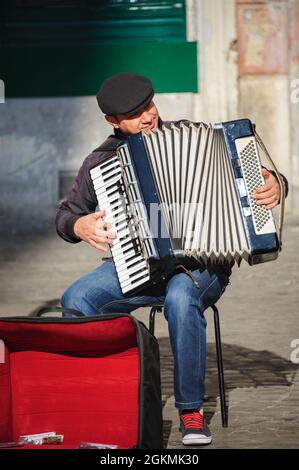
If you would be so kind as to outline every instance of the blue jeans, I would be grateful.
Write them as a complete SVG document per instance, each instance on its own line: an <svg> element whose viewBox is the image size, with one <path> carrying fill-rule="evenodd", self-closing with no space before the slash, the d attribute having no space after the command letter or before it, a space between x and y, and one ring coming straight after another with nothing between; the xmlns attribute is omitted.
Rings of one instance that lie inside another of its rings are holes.
<svg viewBox="0 0 299 470"><path fill-rule="evenodd" d="M223 275L211 274L207 271L193 270L192 273L200 285L196 287L190 276L183 272L174 275L168 282L163 296L148 295L144 296L124 297L121 290L113 261L107 261L98 268L79 279L66 290L61 300L62 306L79 310L86 315L98 315L110 313L128 313L144 305L151 305L162 302L164 303L164 314L168 322L169 335L174 359L174 380L175 406L180 409L202 408L205 390L204 386L206 354L206 320L203 312L219 299L229 281L227 277Z"/></svg>

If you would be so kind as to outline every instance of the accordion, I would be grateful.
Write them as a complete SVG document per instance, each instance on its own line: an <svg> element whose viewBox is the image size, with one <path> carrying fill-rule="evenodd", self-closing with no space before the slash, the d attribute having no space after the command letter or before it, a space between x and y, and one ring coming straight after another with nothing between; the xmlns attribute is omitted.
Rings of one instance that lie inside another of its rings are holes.
<svg viewBox="0 0 299 470"><path fill-rule="evenodd" d="M111 222L116 235L111 250L123 294L131 294L152 284L157 265L174 256L180 265L193 259L200 266L227 262L240 264L243 258L251 265L276 259L280 248L280 236L277 232L272 212L262 205L257 205L251 194L264 183L258 148L258 143L266 151L248 118L212 125L202 123L182 122L149 132L130 136L119 146L115 155L105 160L90 170L99 208L106 211L105 220ZM271 160L280 184L283 193L281 178Z"/></svg>

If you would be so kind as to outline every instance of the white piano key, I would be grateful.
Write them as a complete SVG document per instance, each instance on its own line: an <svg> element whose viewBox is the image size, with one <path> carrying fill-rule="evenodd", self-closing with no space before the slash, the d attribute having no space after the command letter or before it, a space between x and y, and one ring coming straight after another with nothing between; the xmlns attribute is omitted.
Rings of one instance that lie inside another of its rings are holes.
<svg viewBox="0 0 299 470"><path fill-rule="evenodd" d="M106 184L110 184L109 183L113 178L117 176L121 176L122 172L121 172L120 168L112 168L104 174L102 176L102 181L106 183Z"/></svg>
<svg viewBox="0 0 299 470"><path fill-rule="evenodd" d="M119 278L121 277L123 273L126 274L130 275L133 269L133 265L137 262L136 267L140 264L137 263L140 262L144 261L140 255L138 258L139 259L130 260L130 262L126 263L121 264L123 265L114 265L116 266L116 270ZM138 269L140 269L139 267Z"/></svg>
<svg viewBox="0 0 299 470"><path fill-rule="evenodd" d="M133 276L128 279L123 280L119 280L121 285L121 287L125 287L129 285L133 286L132 287L136 285L135 282L138 282L138 280L143 278L148 274L148 270L146 266L144 269L145 270L140 271L140 272Z"/></svg>
<svg viewBox="0 0 299 470"><path fill-rule="evenodd" d="M138 282L133 282L135 283L122 286L121 284L122 291L124 294L129 292L133 289L137 288L140 285L142 285L150 279L150 276L148 275L139 280Z"/></svg>
<svg viewBox="0 0 299 470"><path fill-rule="evenodd" d="M113 213L113 211L122 210L124 213L125 209L124 204L122 204L120 199L114 199L116 200L107 201L103 202L101 206L101 210L105 210L109 208Z"/></svg>
<svg viewBox="0 0 299 470"><path fill-rule="evenodd" d="M144 264L140 263L141 264L135 266L130 269L122 271L118 276L121 283L125 283L123 282L128 281L131 279L134 279L134 275L137 276L138 276L138 272L142 270L147 268L147 266L145 262L142 263Z"/></svg>
<svg viewBox="0 0 299 470"><path fill-rule="evenodd" d="M112 176L112 178L109 182L109 184L106 182L98 180L94 185L94 189L96 193L100 195L101 194L106 190L110 190L110 188L113 188L118 189L118 182L120 181L121 177L120 173L119 175Z"/></svg>
<svg viewBox="0 0 299 470"><path fill-rule="evenodd" d="M116 185L119 180L121 177L121 172L117 171L113 171L109 177L107 178L103 178L103 177L99 175L98 177L93 180L93 185L95 190L97 190L101 188L103 186L108 186L114 184Z"/></svg>
<svg viewBox="0 0 299 470"><path fill-rule="evenodd" d="M123 227L125 228L117 229L117 238L120 239L129 236L134 236L134 232L132 232L127 226Z"/></svg>
<svg viewBox="0 0 299 470"><path fill-rule="evenodd" d="M118 217L114 217L110 212L109 215L106 212L105 219L103 219L107 222L112 223L115 228L117 227L117 224L119 224L123 222L123 220L126 224L127 220L127 217L125 213L123 213L119 216Z"/></svg>
<svg viewBox="0 0 299 470"><path fill-rule="evenodd" d="M136 250L136 243L133 243L131 239L129 238L122 242L124 243L118 241L111 247L111 251L113 255L113 257L116 257L121 254L128 253L129 250L133 250L136 252L138 252L138 250Z"/></svg>
<svg viewBox="0 0 299 470"><path fill-rule="evenodd" d="M127 221L125 219L124 221L116 225L114 225L114 230L116 234L116 237L119 238L121 237L121 233L128 227Z"/></svg>
<svg viewBox="0 0 299 470"><path fill-rule="evenodd" d="M143 261L144 261L141 255L140 254L136 254L134 258L129 258L128 260L124 258L119 260L120 261L115 262L115 260L114 260L117 272L120 272L124 270L128 271L132 268L135 263L140 263Z"/></svg>
<svg viewBox="0 0 299 470"><path fill-rule="evenodd" d="M113 239L113 243L111 247L111 249L112 251L114 257L120 253L117 252L126 250L129 246L129 244L132 248L134 247L134 243L131 237L128 236L127 238L121 240L117 238Z"/></svg>
<svg viewBox="0 0 299 470"><path fill-rule="evenodd" d="M100 165L91 170L90 172L93 178L97 177L99 175L101 176L112 169L116 168L120 168L120 163L118 157L110 160L110 161L107 165L105 164L106 162L102 165Z"/></svg>
<svg viewBox="0 0 299 470"><path fill-rule="evenodd" d="M100 181L105 182L108 184L112 181L113 181L113 178L118 176L121 175L122 175L121 169L118 167L113 167L108 171L103 174L100 173L93 178L93 184L98 184Z"/></svg>
<svg viewBox="0 0 299 470"><path fill-rule="evenodd" d="M129 251L123 251L115 255L113 255L113 259L116 263L117 262L125 257L128 258L134 255L136 255L136 253L135 249L134 249L131 244Z"/></svg>
<svg viewBox="0 0 299 470"><path fill-rule="evenodd" d="M93 182L93 186L96 192L100 193L102 192L103 188L107 189L115 186L115 188L118 188L120 179L121 179L121 174L119 173L113 173L108 180L104 180L99 178L97 179Z"/></svg>
<svg viewBox="0 0 299 470"><path fill-rule="evenodd" d="M129 236L122 245L122 243L118 241L111 247L111 251L114 257L124 252L125 249L131 247L133 250L134 248L133 242L130 240Z"/></svg>
<svg viewBox="0 0 299 470"><path fill-rule="evenodd" d="M117 271L120 271L124 269L128 270L134 263L135 262L139 262L143 261L143 258L137 258L141 256L140 254L135 254L134 258L129 258L128 260L124 257L119 257L116 261L113 257L115 265Z"/></svg>
<svg viewBox="0 0 299 470"><path fill-rule="evenodd" d="M142 257L140 252L133 252L133 254L128 255L128 253L123 253L123 256L121 257L119 256L116 261L114 258L114 260L115 262L118 267L125 265L129 266L130 265L134 262L144 261Z"/></svg>
<svg viewBox="0 0 299 470"><path fill-rule="evenodd" d="M89 171L93 174L99 173L98 172L103 170L108 167L113 163L119 162L120 165L120 162L119 157L116 155L111 158L107 160L102 163L101 163Z"/></svg>
<svg viewBox="0 0 299 470"><path fill-rule="evenodd" d="M117 236L114 240L117 244L118 243L123 246L128 243L136 243L136 237L134 231L133 233L133 237L129 232L127 235L121 237Z"/></svg>

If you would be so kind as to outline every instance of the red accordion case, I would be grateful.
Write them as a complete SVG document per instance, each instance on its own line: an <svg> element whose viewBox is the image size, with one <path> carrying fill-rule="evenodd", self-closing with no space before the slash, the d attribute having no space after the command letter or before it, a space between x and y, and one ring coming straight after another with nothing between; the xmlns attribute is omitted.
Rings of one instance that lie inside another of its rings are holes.
<svg viewBox="0 0 299 470"><path fill-rule="evenodd" d="M0 364L0 444L4 442L17 441L21 435L50 432L65 436L61 445L25 445L19 448L78 448L81 442L89 442L107 445L116 445L120 448L162 448L162 426L159 354L157 341L149 332L145 326L130 315L105 315L101 317L67 318L32 318L26 317L0 318L0 335L1 343L4 348L4 359Z"/></svg>

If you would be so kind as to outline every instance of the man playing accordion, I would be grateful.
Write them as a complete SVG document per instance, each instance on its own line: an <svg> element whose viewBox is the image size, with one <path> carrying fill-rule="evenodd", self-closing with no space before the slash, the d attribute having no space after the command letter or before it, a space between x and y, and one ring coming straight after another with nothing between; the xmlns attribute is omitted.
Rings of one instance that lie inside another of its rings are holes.
<svg viewBox="0 0 299 470"><path fill-rule="evenodd" d="M203 413L206 348L206 320L204 314L205 310L219 299L228 284L233 262L223 263L207 268L191 263L187 270L176 269L173 260L165 264L165 280L156 287L141 289L138 295L125 297L121 290L114 262L110 259L72 284L64 293L61 300L62 306L80 310L86 315L99 315L117 312L129 313L142 306L163 303L165 316L167 320L174 361L174 383L175 405L179 412L183 445L194 445L209 444L213 438L203 417ZM158 110L153 100L154 93L150 79L136 74L122 73L109 78L105 81L97 95L98 104L107 121L114 129L114 134L84 160L77 177L66 199L60 205L56 221L58 234L65 240L75 244L82 240L102 252L107 252L112 245L116 235L111 229L111 224L105 220L105 213L101 208L95 213L98 202L91 180L90 169L109 155L115 155L117 146L128 136L142 132L147 133L163 125ZM258 205L265 205L268 210L273 208L280 202L280 187L274 175L264 168L262 171L265 182L253 195ZM286 188L288 183L283 176Z"/></svg>

